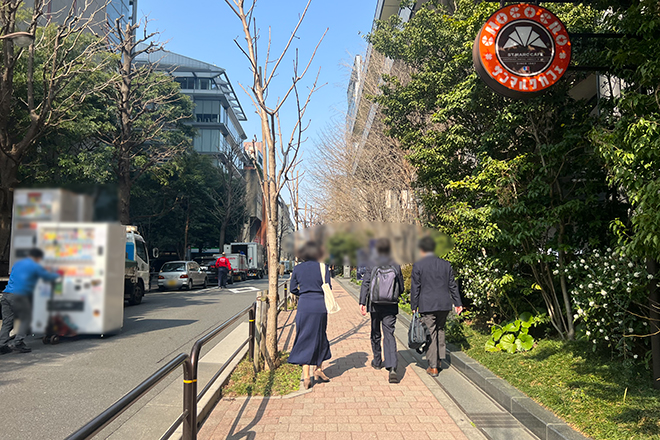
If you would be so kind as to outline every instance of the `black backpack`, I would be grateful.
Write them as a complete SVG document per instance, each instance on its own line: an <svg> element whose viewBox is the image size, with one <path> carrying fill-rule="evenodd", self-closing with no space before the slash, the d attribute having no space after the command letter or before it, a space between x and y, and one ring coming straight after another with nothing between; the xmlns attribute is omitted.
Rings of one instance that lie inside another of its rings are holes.
<svg viewBox="0 0 660 440"><path fill-rule="evenodd" d="M393 266L377 266L372 269L369 296L370 302L373 304L389 304L391 305L398 304L401 287L398 280L396 268Z"/></svg>

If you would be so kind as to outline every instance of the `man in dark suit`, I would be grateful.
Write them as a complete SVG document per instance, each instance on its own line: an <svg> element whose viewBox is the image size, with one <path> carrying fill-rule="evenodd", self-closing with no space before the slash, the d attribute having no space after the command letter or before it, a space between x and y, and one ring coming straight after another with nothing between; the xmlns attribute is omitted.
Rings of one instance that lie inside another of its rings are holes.
<svg viewBox="0 0 660 440"><path fill-rule="evenodd" d="M360 294L360 311L364 317L369 311L371 318L371 341L373 354L372 367L378 370L382 368L384 359L384 365L389 372L389 383L398 383L399 381L396 371L397 367L397 347L394 333L399 304L373 304L369 300L372 273L375 267L388 266L393 267L396 273L397 289L397 298L402 293L404 284L403 276L400 266L393 261L390 255L391 249L390 239L380 238L374 243L378 254L374 262L367 267L363 277ZM381 350L381 337L383 344L383 350Z"/></svg>
<svg viewBox="0 0 660 440"><path fill-rule="evenodd" d="M427 373L436 378L441 367L441 361L446 358L445 329L447 317L454 305L456 309L456 313L460 314L463 309L458 288L454 278L453 270L450 263L434 255L436 244L432 237L427 236L420 239L419 246L423 257L413 265L411 284L411 306L413 311L417 310L420 314L422 322L430 332L431 342L427 354L428 367Z"/></svg>

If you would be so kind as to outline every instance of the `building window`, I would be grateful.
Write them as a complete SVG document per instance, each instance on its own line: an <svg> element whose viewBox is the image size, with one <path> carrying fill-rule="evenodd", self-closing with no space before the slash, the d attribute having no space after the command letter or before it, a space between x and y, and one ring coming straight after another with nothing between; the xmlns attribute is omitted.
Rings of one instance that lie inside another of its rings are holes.
<svg viewBox="0 0 660 440"><path fill-rule="evenodd" d="M198 129L198 136L195 137L194 142L194 148L197 152L204 153L217 153L220 151L221 133L219 130L209 129Z"/></svg>
<svg viewBox="0 0 660 440"><path fill-rule="evenodd" d="M221 119L221 112L222 106L220 101L208 100L195 100L195 108L194 112L198 123L219 123Z"/></svg>
<svg viewBox="0 0 660 440"><path fill-rule="evenodd" d="M176 76L175 81L179 83L182 89L186 90L190 90L194 89L195 82L195 78L193 77L177 77Z"/></svg>

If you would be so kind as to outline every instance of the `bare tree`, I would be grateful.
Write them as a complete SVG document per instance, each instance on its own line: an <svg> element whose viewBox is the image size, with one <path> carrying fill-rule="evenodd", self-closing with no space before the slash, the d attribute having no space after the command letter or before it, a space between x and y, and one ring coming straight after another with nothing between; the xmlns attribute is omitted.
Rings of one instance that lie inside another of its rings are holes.
<svg viewBox="0 0 660 440"><path fill-rule="evenodd" d="M300 208L300 185L304 177L304 171L302 174L297 170L291 169L291 177L295 173L295 177L287 178L286 185L289 192L291 203L291 210L293 217L294 229L297 233L303 223L302 213Z"/></svg>
<svg viewBox="0 0 660 440"><path fill-rule="evenodd" d="M89 0L77 6L76 1L62 16L60 25L40 26L44 13L44 0L36 0L27 23L27 32L22 35L32 40L26 51L15 43L14 38L21 29L20 15L24 9L22 0L0 0L0 132L0 261L8 260L9 243L14 190L18 184L18 171L31 147L47 133L72 120L72 113L86 98L108 85L104 82L95 81L95 74L105 70L110 60L102 40L86 32L94 26L94 20L101 8L94 10ZM27 71L23 77L23 67Z"/></svg>
<svg viewBox="0 0 660 440"><path fill-rule="evenodd" d="M267 98L280 67L290 51L294 40L312 1L308 1L294 29L277 58L271 59L271 44L270 31L265 60L261 60L258 55L259 32L253 13L257 1L233 0L224 0L242 24L245 41L244 47L236 39L235 41L248 60L253 76L253 82L248 93L261 119L262 137L267 149L266 153L263 179L267 224L267 239L269 278L269 289L268 298L270 305L268 313L266 333L266 368L274 369L277 350L277 319L278 277L277 273L279 249L278 242L278 201L280 193L292 168L297 163L301 142L301 134L304 129L303 118L311 97L318 87L318 73L305 98L299 95L299 84L306 75L327 29L321 37L308 61L304 66L299 64L298 50L295 54L291 84L283 95L272 105ZM293 97L296 103L297 118L288 141L284 143L279 114L284 104ZM275 145L279 139L279 148Z"/></svg>
<svg viewBox="0 0 660 440"><path fill-rule="evenodd" d="M142 55L156 55L163 51L163 44L153 40L159 33L147 31L147 19L137 23L122 23L122 19L118 17L108 39L110 50L115 53L117 74L113 77L112 84L105 92L114 112L112 126L108 131L104 126L98 133L100 140L113 147L114 158L113 165L119 188L119 219L122 224L130 224L130 207L131 189L136 180L145 172L157 164L167 161L189 147L191 130L184 122L192 116L192 103L190 98L180 93L180 86L166 73L158 72L158 61L136 63L136 59ZM136 37L137 31L142 27L142 36Z"/></svg>
<svg viewBox="0 0 660 440"><path fill-rule="evenodd" d="M384 71L404 82L410 78L411 68L401 63L393 63L378 52L371 51L367 69L360 74L359 99L352 115L353 121L338 121L326 128L319 142L315 164L311 172L317 196L313 203L320 208L319 214L324 222L374 222L419 224L420 211L414 189L415 171L406 158L406 153L396 140L388 136L383 122L384 116L371 98L379 93Z"/></svg>

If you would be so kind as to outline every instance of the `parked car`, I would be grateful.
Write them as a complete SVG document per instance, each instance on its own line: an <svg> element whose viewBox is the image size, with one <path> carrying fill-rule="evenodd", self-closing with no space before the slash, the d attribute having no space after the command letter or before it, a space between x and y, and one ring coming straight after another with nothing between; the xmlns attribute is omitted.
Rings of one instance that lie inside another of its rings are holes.
<svg viewBox="0 0 660 440"><path fill-rule="evenodd" d="M202 270L206 272L209 284L212 285L218 285L218 271L215 265L217 258L212 256L205 256L203 257L199 257L194 259L200 266Z"/></svg>
<svg viewBox="0 0 660 440"><path fill-rule="evenodd" d="M195 286L200 286L204 288L208 287L208 280L207 273L201 269L200 265L194 261L173 261L163 264L159 273L158 280L158 286L161 291L168 289L181 289L192 290Z"/></svg>

